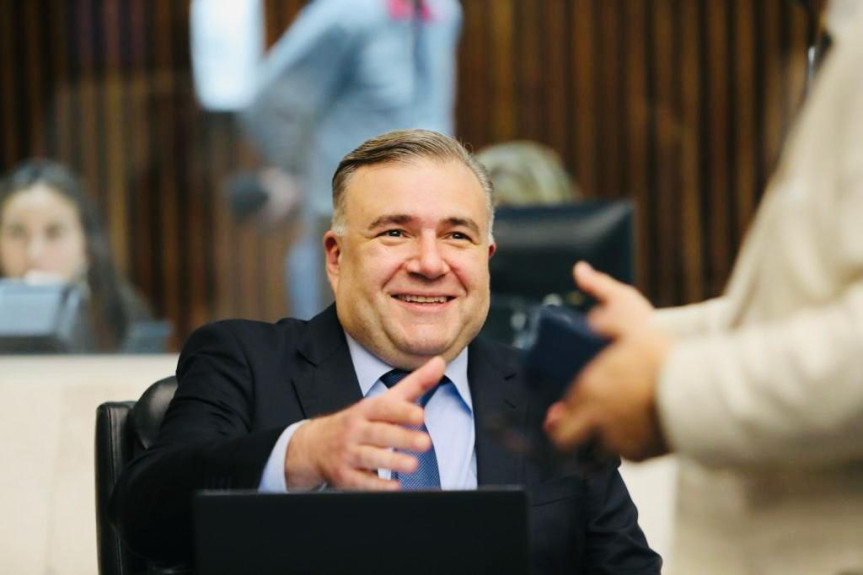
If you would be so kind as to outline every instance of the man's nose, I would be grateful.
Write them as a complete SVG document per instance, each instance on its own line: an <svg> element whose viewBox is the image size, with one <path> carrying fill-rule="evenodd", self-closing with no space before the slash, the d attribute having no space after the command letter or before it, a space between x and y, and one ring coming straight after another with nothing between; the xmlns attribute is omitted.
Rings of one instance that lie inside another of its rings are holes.
<svg viewBox="0 0 863 575"><path fill-rule="evenodd" d="M432 234L420 235L417 241L417 250L415 255L408 264L408 271L432 279L445 275L449 271L449 267L442 253L436 236Z"/></svg>

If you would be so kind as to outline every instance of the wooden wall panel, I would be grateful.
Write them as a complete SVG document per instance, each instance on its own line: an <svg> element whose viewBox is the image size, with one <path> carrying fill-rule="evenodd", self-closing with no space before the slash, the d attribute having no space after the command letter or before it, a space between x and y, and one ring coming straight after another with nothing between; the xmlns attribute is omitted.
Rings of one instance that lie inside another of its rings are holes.
<svg viewBox="0 0 863 575"><path fill-rule="evenodd" d="M683 303L717 294L722 289L802 94L807 20L796 2L783 0L463 0L464 24L459 56L457 127L459 137L474 149L511 139L534 139L556 148L588 197L631 197L637 202L637 283L660 305ZM234 222L222 198L225 176L258 161L230 117L202 111L194 99L189 62L189 1L159 0L32 0L0 3L0 164L3 171L31 155L58 158L81 172L102 208L116 260L159 313L176 325L175 344L202 322L228 316L275 318L285 314L282 257L294 231L290 228L268 232ZM304 0L265 0L267 43L274 43L304 4Z"/></svg>
<svg viewBox="0 0 863 575"><path fill-rule="evenodd" d="M705 107L705 133L710 135L705 141L705 167L706 205L706 256L718 265L716 273L723 278L727 276L735 249L730 233L733 229L730 217L731 205L730 197L731 183L729 179L732 149L728 144L733 141L729 136L732 129L732 119L729 115L734 111L729 102L730 68L723 64L731 61L730 36L730 6L724 3L708 2L705 18L707 22L718 22L723 25L708 27L705 49L704 72L706 76Z"/></svg>
<svg viewBox="0 0 863 575"><path fill-rule="evenodd" d="M703 183L699 160L703 153L701 134L707 129L700 121L704 110L702 84L699 79L704 60L704 49L698 33L705 16L704 3L683 1L680 5L680 55L678 62L680 69L680 124L683 128L681 132L679 171L677 186L680 191L680 232L678 239L682 246L682 274L685 279L678 296L684 301L698 300L704 292L704 239L699 232L704 209L702 193Z"/></svg>
<svg viewBox="0 0 863 575"><path fill-rule="evenodd" d="M645 49L648 25L647 15L649 7L646 2L630 2L625 5L623 56L625 74L622 79L623 87L621 91L624 96L622 111L626 125L624 140L626 144L625 169L626 175L624 189L635 203L638 217L635 236L636 252L636 264L635 277L638 285L647 286L646 268L642 263L654 232L653 219L648 216L652 207L649 195L650 186L650 159L648 153L649 104L647 68L644 64L646 57Z"/></svg>
<svg viewBox="0 0 863 575"><path fill-rule="evenodd" d="M654 118L652 140L650 144L652 164L651 196L647 201L653 208L656 233L649 246L652 259L648 256L646 265L651 281L649 289L658 305L665 306L679 299L680 283L673 280L679 276L680 246L678 242L679 227L679 189L677 182L681 132L686 128L681 125L678 105L679 67L677 56L680 52L679 37L676 33L679 1L655 3L651 21L651 45L647 49L653 60L651 113ZM606 196L599 187L597 195Z"/></svg>
<svg viewBox="0 0 863 575"><path fill-rule="evenodd" d="M545 8L543 17L541 38L542 42L543 58L545 64L544 83L547 106L542 106L542 123L550 128L548 134L550 145L564 158L570 154L569 145L568 114L570 97L568 75L551 73L557 70L567 70L571 66L570 49L567 43L560 40L566 37L568 8L571 3L567 0L550 0L544 4ZM564 118L554 117L554 111L562 111Z"/></svg>
<svg viewBox="0 0 863 575"><path fill-rule="evenodd" d="M458 134L476 148L508 139L536 139L558 150L589 197L632 197L639 207L636 281L659 305L696 301L720 293L802 95L806 21L804 11L792 0L765 0L760 2L713 0L531 0L517 4L516 26L486 26L486 20L499 21L498 13L511 8L510 1L475 0L464 3L466 39L462 46L461 62L475 70L483 65L475 46L492 44L497 50L485 60L495 62L495 81L487 82L482 74L463 75L458 102ZM477 120L489 105L517 130L502 137ZM509 109L498 85L515 85L516 103ZM566 47L565 57L555 52L554 46ZM490 34L488 43L476 37Z"/></svg>
<svg viewBox="0 0 863 575"><path fill-rule="evenodd" d="M571 77L572 99L569 104L573 109L572 121L567 127L575 136L575 144L571 157L567 158L567 163L578 182L588 194L597 189L597 165L598 151L595 145L597 129L596 123L597 115L595 109L596 100L595 95L596 86L594 71L598 66L597 47L594 17L594 0L575 0L571 18L569 35L572 40L573 66L568 75Z"/></svg>
<svg viewBox="0 0 863 575"><path fill-rule="evenodd" d="M758 110L754 104L758 91L759 73L756 58L746 56L755 52L757 30L754 11L755 5L748 0L733 0L732 5L733 18L730 22L731 48L731 64L734 80L731 90L732 105L736 115L733 125L733 138L730 143L735 153L731 155L732 188L727 195L727 203L733 207L730 216L734 226L726 230L721 230L714 243L722 241L728 244L728 251L733 250L741 235L742 228L754 212L763 182L763 177L760 173L757 152L760 145L758 139ZM731 257L721 252L718 258L712 258L712 272L708 289L710 293L718 293L731 265Z"/></svg>
<svg viewBox="0 0 863 575"><path fill-rule="evenodd" d="M8 165L16 161L24 152L18 152L17 139L23 130L19 127L16 100L22 96L23 88L15 76L18 53L16 49L16 40L20 40L20 36L14 33L14 24L17 13L17 4L12 2L0 2L0 78L3 82L0 86L0 110L2 110L3 128L2 140L3 146L3 160Z"/></svg>

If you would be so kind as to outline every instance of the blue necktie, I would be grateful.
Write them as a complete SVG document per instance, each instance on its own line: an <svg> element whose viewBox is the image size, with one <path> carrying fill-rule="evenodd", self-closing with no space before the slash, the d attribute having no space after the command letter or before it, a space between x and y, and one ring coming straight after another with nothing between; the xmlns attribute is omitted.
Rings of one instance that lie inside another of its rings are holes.
<svg viewBox="0 0 863 575"><path fill-rule="evenodd" d="M402 489L408 490L425 489L440 489L440 483L439 470L434 445L424 452L403 451L416 457L418 462L417 470L412 473L404 473L400 474L394 471L392 475L392 479L399 479ZM395 369L381 376L381 380L387 388L391 388L409 373L402 370ZM428 391L419 399L418 404L424 408L432 396L441 385L450 382L445 376L436 386ZM427 434L428 430L423 421L422 425L412 427Z"/></svg>

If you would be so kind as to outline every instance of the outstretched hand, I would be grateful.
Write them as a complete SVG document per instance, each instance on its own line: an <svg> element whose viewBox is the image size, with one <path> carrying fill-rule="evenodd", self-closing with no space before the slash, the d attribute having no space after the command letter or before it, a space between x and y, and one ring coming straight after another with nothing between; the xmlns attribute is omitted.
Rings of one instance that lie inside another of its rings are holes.
<svg viewBox="0 0 863 575"><path fill-rule="evenodd" d="M418 463L415 457L395 450L426 451L431 447L431 439L426 433L406 428L423 423L424 410L414 402L438 383L443 376L446 364L442 358L434 357L386 391L372 398L364 399L349 407L330 415L311 419L297 429L289 444L285 460L285 472L288 489L312 488L324 483L341 488L376 490L398 490L398 480L381 479L376 473L376 469L388 469L402 473L414 472Z"/></svg>
<svg viewBox="0 0 863 575"><path fill-rule="evenodd" d="M629 459L640 460L667 452L655 405L656 385L659 370L672 344L666 335L650 327L650 321L654 308L636 289L595 270L585 262L579 262L572 271L578 287L598 300L598 304L588 313L588 322L592 329L613 341L577 375L563 399L549 408L544 427L555 443L562 448L568 448L595 436L604 448Z"/></svg>

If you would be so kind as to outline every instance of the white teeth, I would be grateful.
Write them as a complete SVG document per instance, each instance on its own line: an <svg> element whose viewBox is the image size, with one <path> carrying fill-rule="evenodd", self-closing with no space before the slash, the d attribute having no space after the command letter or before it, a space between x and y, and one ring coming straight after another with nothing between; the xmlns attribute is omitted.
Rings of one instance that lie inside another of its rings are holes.
<svg viewBox="0 0 863 575"><path fill-rule="evenodd" d="M448 297L444 296L429 296L407 295L400 295L399 298L400 299L407 302L418 303L446 303Z"/></svg>

